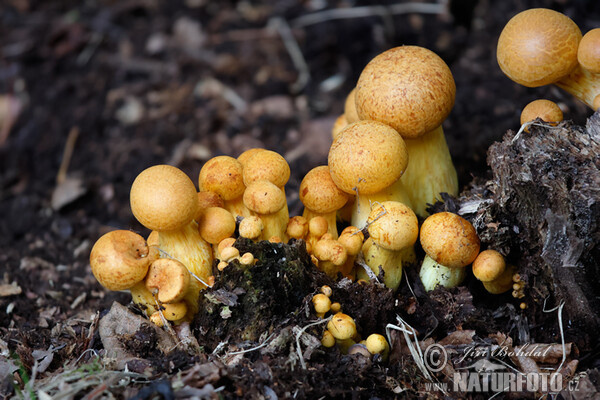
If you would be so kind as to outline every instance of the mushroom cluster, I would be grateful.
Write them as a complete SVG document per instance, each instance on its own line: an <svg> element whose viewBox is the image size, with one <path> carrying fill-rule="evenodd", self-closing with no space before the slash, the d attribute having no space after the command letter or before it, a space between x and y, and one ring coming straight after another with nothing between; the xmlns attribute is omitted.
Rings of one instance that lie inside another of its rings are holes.
<svg viewBox="0 0 600 400"><path fill-rule="evenodd" d="M556 11L542 8L536 8L524 11L514 16L505 26L498 41L497 52L498 63L503 72L512 80L527 87L536 87L553 84L573 95L595 110L600 109L600 28L594 29L582 36L580 29L569 17Z"/></svg>

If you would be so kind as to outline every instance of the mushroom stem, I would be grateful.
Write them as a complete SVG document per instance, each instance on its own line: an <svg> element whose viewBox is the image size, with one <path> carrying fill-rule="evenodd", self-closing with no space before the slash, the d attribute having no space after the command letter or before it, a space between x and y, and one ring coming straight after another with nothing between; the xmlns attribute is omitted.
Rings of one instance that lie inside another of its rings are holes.
<svg viewBox="0 0 600 400"><path fill-rule="evenodd" d="M351 225L360 228L364 228L370 213L377 203L382 203L388 201L394 201L402 203L412 209L412 202L410 198L409 191L402 177L390 186L376 193L368 194L364 194L358 193L355 201L352 206L352 210Z"/></svg>
<svg viewBox="0 0 600 400"><path fill-rule="evenodd" d="M466 275L465 268L449 268L438 263L430 257L426 255L423 261L419 275L424 287L426 291L433 291L438 285L446 288L452 288L461 284Z"/></svg>
<svg viewBox="0 0 600 400"><path fill-rule="evenodd" d="M133 301L145 312L147 316L150 316L157 311L157 304L155 299L151 292L148 290L144 281L141 281L130 289Z"/></svg>
<svg viewBox="0 0 600 400"><path fill-rule="evenodd" d="M440 193L444 192L454 196L458 195L458 180L456 171L452 161L443 130L441 125L417 139L404 138L409 158L407 169L400 179L410 200L409 204L416 214L422 216L427 216L426 208L428 203L432 204L440 199Z"/></svg>
<svg viewBox="0 0 600 400"><path fill-rule="evenodd" d="M568 75L555 83L555 85L569 93L582 101L591 108L594 109L594 100L600 93L600 74L595 74L577 65L577 67Z"/></svg>
<svg viewBox="0 0 600 400"><path fill-rule="evenodd" d="M375 244L370 237L363 246L363 255L366 263L373 272L377 275L380 273L380 268L384 273L384 283L386 287L396 290L399 287L402 277L403 251L399 251L389 250ZM364 279L369 279L365 275L364 271L359 271L358 277Z"/></svg>

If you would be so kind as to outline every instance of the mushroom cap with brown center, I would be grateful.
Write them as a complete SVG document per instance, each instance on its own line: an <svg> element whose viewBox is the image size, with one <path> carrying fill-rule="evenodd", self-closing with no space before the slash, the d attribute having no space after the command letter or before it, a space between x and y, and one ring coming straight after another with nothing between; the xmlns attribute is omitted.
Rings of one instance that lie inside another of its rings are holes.
<svg viewBox="0 0 600 400"><path fill-rule="evenodd" d="M448 212L442 212L431 215L427 218L421 226L420 241L424 251L436 262L448 268L459 268L464 267L473 262L479 253L480 247L480 241L472 224L463 218L455 214Z"/></svg>
<svg viewBox="0 0 600 400"><path fill-rule="evenodd" d="M314 212L323 214L333 212L343 207L348 200L348 195L337 187L331 177L328 166L318 166L309 171L305 176L300 184L299 193L300 200L304 204L306 208Z"/></svg>
<svg viewBox="0 0 600 400"><path fill-rule="evenodd" d="M132 184L130 192L130 203L133 214L140 223L151 230L164 231L177 230L190 222L195 218L198 207L198 196L194 184L186 174L177 168L167 165L156 165L141 172Z"/></svg>
<svg viewBox="0 0 600 400"><path fill-rule="evenodd" d="M474 276L479 280L483 282L489 282L498 278L505 270L506 266L504 258L500 253L492 249L488 249L480 253L474 261L472 268Z"/></svg>
<svg viewBox="0 0 600 400"><path fill-rule="evenodd" d="M595 29L591 30L584 35L579 44L577 56L579 64L584 68L593 73L598 74L600 73L600 27Z"/></svg>
<svg viewBox="0 0 600 400"><path fill-rule="evenodd" d="M247 186L256 181L269 181L281 188L288 182L290 175L290 167L286 160L279 154L273 151L268 150L265 150L254 153L244 164L243 171L243 178L244 182Z"/></svg>
<svg viewBox="0 0 600 400"><path fill-rule="evenodd" d="M503 72L512 80L527 87L536 87L553 83L568 75L577 65L577 55L579 43L582 37L581 32L576 24L565 15L553 10L541 8L536 8L524 11L514 16L505 26L498 40L497 53L497 61Z"/></svg>
<svg viewBox="0 0 600 400"><path fill-rule="evenodd" d="M252 211L262 215L274 214L283 208L286 203L285 195L281 189L269 181L257 181L249 184L244 193L243 198L244 204Z"/></svg>
<svg viewBox="0 0 600 400"><path fill-rule="evenodd" d="M405 248L414 245L418 237L418 220L414 212L407 206L402 203L394 201L387 201L378 205L371 210L367 221L370 237L381 247L388 250L397 251Z"/></svg>
<svg viewBox="0 0 600 400"><path fill-rule="evenodd" d="M220 195L223 200L227 201L239 198L243 193L245 188L243 178L243 168L241 163L233 157L225 156L217 156L207 161L202 168L199 174L199 179L198 179L200 191L211 191Z"/></svg>
<svg viewBox="0 0 600 400"><path fill-rule="evenodd" d="M364 120L354 123L345 128L334 141L330 149L328 157L328 164L331 176L337 187L349 194L355 194L357 188L359 195L376 193L390 186L402 176L408 164L408 153L403 139L394 129L382 123Z"/></svg>
<svg viewBox="0 0 600 400"><path fill-rule="evenodd" d="M383 122L392 127L405 138L417 138L437 128L448 116L454 104L456 88L452 73L444 61L432 51L418 46L401 46L383 52L370 61L361 73L356 90L356 106L359 118Z"/></svg>

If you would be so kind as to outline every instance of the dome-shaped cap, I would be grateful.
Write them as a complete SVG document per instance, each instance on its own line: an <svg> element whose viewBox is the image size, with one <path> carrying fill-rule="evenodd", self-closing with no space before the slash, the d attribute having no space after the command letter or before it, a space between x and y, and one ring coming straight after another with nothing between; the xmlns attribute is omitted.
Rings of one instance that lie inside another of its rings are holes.
<svg viewBox="0 0 600 400"><path fill-rule="evenodd" d="M337 187L331 177L328 166L318 166L309 171L303 179L300 185L299 194L300 199L306 208L318 213L328 213L333 212L343 207L346 203L348 199L348 195Z"/></svg>
<svg viewBox="0 0 600 400"><path fill-rule="evenodd" d="M417 138L437 128L448 116L454 104L456 88L450 69L440 57L430 50L415 46L402 46L385 51L369 62L360 75L356 90L356 108L360 119L365 119L379 121L392 127L405 138Z"/></svg>
<svg viewBox="0 0 600 400"><path fill-rule="evenodd" d="M591 72L596 74L600 74L600 28L596 28L586 33L579 44L578 51L578 60L581 66Z"/></svg>
<svg viewBox="0 0 600 400"><path fill-rule="evenodd" d="M463 218L455 214L448 212L442 212L431 215L427 218L422 225L420 235L420 241L424 251L435 261L440 264L449 268L459 268L464 267L473 262L479 253L480 247L480 241L472 224Z"/></svg>
<svg viewBox="0 0 600 400"><path fill-rule="evenodd" d="M376 193L391 185L399 179L406 169L408 162L408 155L404 141L400 135L392 128L379 122L366 120L354 123L345 128L334 141L330 149L328 157L328 164L331 176L337 187L349 194L356 194L355 187L358 191L359 195Z"/></svg>
<svg viewBox="0 0 600 400"><path fill-rule="evenodd" d="M252 211L263 215L276 213L284 207L286 203L286 199L282 190L269 181L256 181L247 187L243 197L244 204Z"/></svg>
<svg viewBox="0 0 600 400"><path fill-rule="evenodd" d="M243 168L243 177L245 185L249 185L254 182L263 180L271 182L278 187L282 187L288 182L290 175L290 167L286 160L279 154L273 151L267 150L258 151L245 161Z"/></svg>
<svg viewBox="0 0 600 400"><path fill-rule="evenodd" d="M514 16L505 26L499 38L497 49L497 61L503 72L512 80L527 87L535 87L550 84L559 80L569 74L577 65L577 51L582 35L577 25L565 15L550 9L536 8L524 11Z"/></svg>
<svg viewBox="0 0 600 400"><path fill-rule="evenodd" d="M130 192L130 203L133 214L140 223L151 230L168 231L179 229L193 220L196 215L198 207L198 196L194 184L186 174L177 168L167 165L156 165L141 172L132 184Z"/></svg>
<svg viewBox="0 0 600 400"><path fill-rule="evenodd" d="M373 208L369 215L367 222L369 235L378 245L385 249L397 251L405 248L414 245L418 237L418 220L414 212L407 206L402 203L394 201L388 201L380 204Z"/></svg>
<svg viewBox="0 0 600 400"><path fill-rule="evenodd" d="M200 191L209 191L219 194L224 201L232 200L241 197L245 189L243 178L243 171L242 164L234 158L227 156L217 156L207 161L202 168L199 174L199 187Z"/></svg>

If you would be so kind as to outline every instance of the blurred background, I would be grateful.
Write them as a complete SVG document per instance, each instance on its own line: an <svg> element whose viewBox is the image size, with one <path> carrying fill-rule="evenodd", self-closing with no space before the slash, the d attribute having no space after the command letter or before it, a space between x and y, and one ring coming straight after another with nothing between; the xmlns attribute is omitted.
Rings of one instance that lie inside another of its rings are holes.
<svg viewBox="0 0 600 400"><path fill-rule="evenodd" d="M263 147L280 152L291 164L292 174L287 190L291 216L302 212L296 189L307 170L326 163L333 122L342 111L344 101L366 63L380 52L398 45L420 45L435 51L449 64L457 84L456 106L443 127L463 188L475 177L487 177L486 149L509 129L518 129L521 108L536 98L547 98L559 103L568 118L582 125L592 111L560 90L549 87L530 89L517 85L504 76L496 64L495 49L500 30L513 15L527 8L546 7L561 11L573 19L584 32L600 26L600 3L596 0L471 0L404 2L399 1L305 0L260 1L158 0L85 0L71 1L3 0L0 4L0 279L17 281L32 297L48 295L48 281L65 289L77 284L105 303L87 267L90 247L102 233L117 227L147 233L132 217L129 207L129 187L138 173L150 165L166 163L180 167L196 182L201 165L211 157L224 154L234 156L251 147ZM76 294L66 294L57 300L72 310ZM0 327L8 324L4 307L0 307Z"/></svg>

